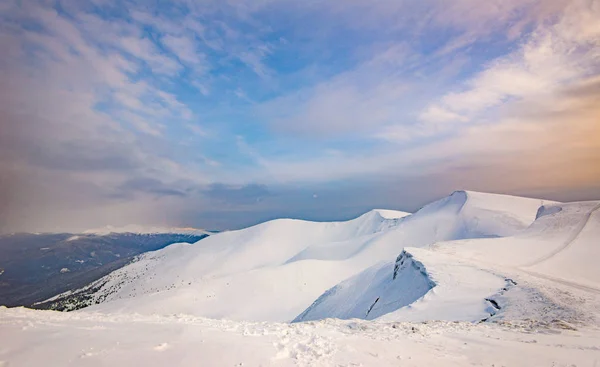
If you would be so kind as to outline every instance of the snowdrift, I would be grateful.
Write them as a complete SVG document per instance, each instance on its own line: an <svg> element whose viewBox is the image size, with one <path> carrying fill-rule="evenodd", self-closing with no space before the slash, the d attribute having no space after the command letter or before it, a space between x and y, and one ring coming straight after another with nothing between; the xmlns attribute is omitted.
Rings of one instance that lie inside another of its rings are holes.
<svg viewBox="0 0 600 367"><path fill-rule="evenodd" d="M553 237L553 242L559 244L551 251L529 263L524 265L527 270L542 274L559 278L594 287L600 290L600 267L597 262L600 257L600 202L581 203L565 204L544 209L540 215L542 216L538 221L544 224L545 229L531 228L532 232L536 230L538 235L549 240L548 233L550 228L557 228L561 235ZM564 224L579 221L576 225L569 228Z"/></svg>
<svg viewBox="0 0 600 367"><path fill-rule="evenodd" d="M471 240L437 244L434 250L477 261L516 268L536 275L600 290L600 268L596 262L600 253L600 201L561 203L547 204L539 208L535 222L524 231L513 236L503 238Z"/></svg>
<svg viewBox="0 0 600 367"><path fill-rule="evenodd" d="M349 319L354 318L370 320L379 318L386 321L413 321L444 320L477 322L488 318L496 313L498 305L488 298L507 287L508 280L498 275L423 249L407 248L398 257L395 262L381 264L368 269L337 285L326 292L320 297L306 310L293 321L297 322L330 318Z"/></svg>
<svg viewBox="0 0 600 367"><path fill-rule="evenodd" d="M422 263L414 259L410 253L403 251L398 257L394 263L384 263L373 266L328 290L300 315L293 320L293 322L316 320L328 318L350 319L354 318L363 319L373 319L402 307L409 305L425 295L430 290L437 285L431 278Z"/></svg>

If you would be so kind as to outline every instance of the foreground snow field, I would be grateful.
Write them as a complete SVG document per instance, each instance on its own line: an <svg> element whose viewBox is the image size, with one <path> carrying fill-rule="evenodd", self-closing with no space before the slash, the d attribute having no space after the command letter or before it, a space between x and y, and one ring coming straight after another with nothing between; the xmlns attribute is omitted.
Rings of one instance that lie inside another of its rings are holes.
<svg viewBox="0 0 600 367"><path fill-rule="evenodd" d="M85 312L65 313L19 309L2 309L0 313L0 338L3 342L0 351L0 365L7 366L280 366L568 366L596 366L600 361L600 332L596 330L576 331L558 328L532 328L493 324L476 324L460 322L399 323L381 323L377 321L347 321L328 319L323 321L291 324L275 323L256 323L206 319L183 315L159 316L144 316L137 314L110 315Z"/></svg>
<svg viewBox="0 0 600 367"><path fill-rule="evenodd" d="M91 306L71 313L0 308L0 365L170 365L211 366L303 365L364 366L381 365L588 366L600 366L600 265L600 202L562 203L500 195L460 191L426 206L414 214L377 209L348 222L319 223L285 219L268 222L242 230L216 234L193 245L177 244L148 254L83 289L60 295L52 300L62 307Z"/></svg>

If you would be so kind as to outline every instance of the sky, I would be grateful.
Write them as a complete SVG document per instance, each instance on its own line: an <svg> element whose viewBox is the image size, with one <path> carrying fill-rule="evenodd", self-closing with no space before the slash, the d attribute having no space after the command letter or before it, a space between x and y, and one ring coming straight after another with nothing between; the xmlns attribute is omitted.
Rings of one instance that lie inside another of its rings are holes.
<svg viewBox="0 0 600 367"><path fill-rule="evenodd" d="M0 231L76 231L108 225L140 224L232 229L279 217L325 220L349 219L375 207L413 211L426 203L460 189L512 194L567 201L600 199L600 0L349 0L345 1L237 0L86 0L3 0L0 9Z"/></svg>

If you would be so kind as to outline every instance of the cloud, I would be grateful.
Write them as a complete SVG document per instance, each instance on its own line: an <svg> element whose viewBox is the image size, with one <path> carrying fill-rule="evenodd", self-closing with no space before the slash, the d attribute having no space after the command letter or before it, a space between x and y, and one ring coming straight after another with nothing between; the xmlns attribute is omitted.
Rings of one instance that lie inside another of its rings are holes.
<svg viewBox="0 0 600 367"><path fill-rule="evenodd" d="M221 203L238 206L239 205L247 205L254 204L272 195L267 186L259 184L251 184L240 186L235 186L218 183L213 183L204 192L207 197Z"/></svg>
<svg viewBox="0 0 600 367"><path fill-rule="evenodd" d="M271 48L267 45L260 45L255 48L240 52L238 55L239 60L245 64L256 73L259 77L264 78L270 77L274 73L271 69L264 64L264 58L271 53Z"/></svg>
<svg viewBox="0 0 600 367"><path fill-rule="evenodd" d="M162 39L162 43L172 52L177 56L180 61L194 68L196 72L202 72L203 65L205 62L205 56L197 51L197 47L194 41L187 37L183 36L173 36L167 34Z"/></svg>
<svg viewBox="0 0 600 367"><path fill-rule="evenodd" d="M153 73L164 74L171 76L176 75L181 69L181 65L176 61L160 53L153 42L147 38L121 37L120 44L121 48L127 53L146 63L151 69Z"/></svg>
<svg viewBox="0 0 600 367"><path fill-rule="evenodd" d="M584 1L573 1L556 23L548 24L540 24L518 50L493 61L481 72L467 82L465 90L449 93L442 98L441 104L450 110L473 114L505 102L509 102L514 98L523 98L544 94L550 94L556 89L587 77L596 70L598 61L597 48L599 44L600 30L592 25L594 21L586 22L589 17L589 10ZM430 109L441 107L431 106Z"/></svg>
<svg viewBox="0 0 600 367"><path fill-rule="evenodd" d="M205 137L209 136L209 133L204 129L200 126L193 124L186 124L187 129L189 129L192 133L201 137Z"/></svg>
<svg viewBox="0 0 600 367"><path fill-rule="evenodd" d="M339 74L325 81L320 82L315 85L271 100L257 106L258 113L267 119L275 129L316 137L324 135L328 136L359 131L394 122L398 119L405 101L408 83L399 75L408 51L400 45L393 45L360 64L356 68Z"/></svg>
<svg viewBox="0 0 600 367"><path fill-rule="evenodd" d="M137 192L146 193L156 196L175 196L184 197L188 195L182 190L173 189L173 185L166 184L154 178L140 177L129 179L118 186L118 195L122 195L126 197Z"/></svg>
<svg viewBox="0 0 600 367"><path fill-rule="evenodd" d="M447 122L456 121L460 121L464 122L467 120L465 117L458 114L436 106L430 106L424 111L419 115L419 119L426 122L440 123Z"/></svg>
<svg viewBox="0 0 600 367"><path fill-rule="evenodd" d="M164 126L135 114L128 111L124 111L121 116L123 120L134 126L138 131L151 135L156 136L161 136Z"/></svg>
<svg viewBox="0 0 600 367"><path fill-rule="evenodd" d="M584 198L600 193L598 117L600 48L597 0L454 1L430 0L414 2L352 0L344 2L235 1L185 1L164 5L109 1L60 1L2 2L0 29L3 56L0 60L0 220L5 228L81 228L129 222L231 228L282 215L318 219L348 218L374 206L390 205L408 210L457 188Z"/></svg>
<svg viewBox="0 0 600 367"><path fill-rule="evenodd" d="M32 215L33 211L44 212L53 208L72 213L63 217L56 215L54 219L69 227L74 214L93 201L99 209L116 204L113 199L107 199L115 188L134 190L132 184L141 184L136 190L150 198L159 194L176 195L179 191L159 186L151 181L166 174L174 181L194 177L157 150L156 139L164 138L165 122L177 118L189 119L193 117L188 107L169 91L163 90L164 84L158 78L174 76L179 68L160 53L155 44L142 36L142 31L121 20L109 21L76 9L67 14L40 3L31 2L26 4L15 4L1 19L0 35L8 48L1 64L0 91L1 130L0 163L4 172L15 177L14 182L27 181L28 185L12 186L10 208L16 214L5 222L17 227L49 226L44 221L54 217ZM145 188L140 181L132 181L132 176L148 177ZM144 220L144 213L136 212L137 216ZM35 190L35 195L27 194Z"/></svg>

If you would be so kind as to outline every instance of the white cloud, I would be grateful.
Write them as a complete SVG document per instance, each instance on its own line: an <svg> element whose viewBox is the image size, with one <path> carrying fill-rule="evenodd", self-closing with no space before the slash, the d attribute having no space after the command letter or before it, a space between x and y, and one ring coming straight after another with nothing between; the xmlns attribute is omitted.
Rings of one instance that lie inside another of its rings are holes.
<svg viewBox="0 0 600 367"><path fill-rule="evenodd" d="M205 156L202 156L202 159L204 162L206 164L213 167L220 167L221 165L218 161L211 159Z"/></svg>
<svg viewBox="0 0 600 367"><path fill-rule="evenodd" d="M193 133L198 136L202 137L206 137L210 135L209 134L205 129L204 130L201 126L194 124L189 123L184 126L188 129Z"/></svg>
<svg viewBox="0 0 600 367"><path fill-rule="evenodd" d="M278 97L257 106L259 113L267 119L276 130L302 134L315 137L352 133L363 131L398 121L407 99L408 83L403 78L402 72L408 50L398 45L391 45L353 69L334 76L313 86Z"/></svg>
<svg viewBox="0 0 600 367"><path fill-rule="evenodd" d="M264 60L265 57L270 54L271 51L268 45L259 45L259 47L254 48L245 50L237 54L238 59L245 64L257 75L262 78L267 78L271 76L274 72L269 67L265 65Z"/></svg>
<svg viewBox="0 0 600 367"><path fill-rule="evenodd" d="M180 71L182 67L179 63L171 58L161 54L153 42L146 38L122 37L120 40L120 47L126 52L148 64L151 69L154 73L172 76L177 75Z"/></svg>
<svg viewBox="0 0 600 367"><path fill-rule="evenodd" d="M436 106L430 106L424 111L419 115L419 119L426 122L439 123L457 121L464 122L468 119L456 113L440 107Z"/></svg>
<svg viewBox="0 0 600 367"><path fill-rule="evenodd" d="M204 72L205 66L205 56L197 50L197 44L191 39L184 36L173 36L167 34L161 40L164 45L179 58L180 61L194 68L195 72L200 73Z"/></svg>
<svg viewBox="0 0 600 367"><path fill-rule="evenodd" d="M122 18L102 18L81 2L71 2L59 13L46 2L14 2L0 19L0 41L7 46L0 62L0 98L1 124L13 123L0 137L0 166L28 182L52 183L47 187L31 185L35 198L19 197L21 208L54 205L68 210L67 199L73 194L72 206L85 202L85 208L103 207L94 218L110 218L110 214L126 207L116 193L119 184L140 177L175 186L178 192L217 181L243 185L251 181L290 184L435 175L460 182L453 170L473 169L471 178L495 171L519 173L513 185L541 185L534 176L544 174L564 186L574 184L549 171L558 170L587 184L600 180L595 164L599 162L597 92L592 76L597 75L600 62L599 2L594 0L457 1L427 0L420 2L350 0L346 2L285 2L284 1L192 2L178 16L127 3L107 5L127 11ZM142 200L130 218L156 212L157 203ZM256 101L249 113L240 109L241 99ZM195 212L190 203L170 202L175 207ZM201 92L184 95L191 84ZM483 64L478 60L505 53ZM245 138L227 139L238 134L247 134ZM512 185L507 174L503 184ZM465 83L463 77L476 70Z"/></svg>
<svg viewBox="0 0 600 367"><path fill-rule="evenodd" d="M569 85L582 81L595 71L600 60L598 49L600 42L600 31L595 22L589 14L595 12L600 18L600 10L592 10L587 6L594 2L582 0L572 2L554 23L545 22L538 25L518 49L489 63L485 69L466 82L462 90L449 92L438 101L431 104L420 114L421 120L435 123L445 119L461 121L489 121L494 118L489 115L490 109L524 99L541 97L550 98L556 92Z"/></svg>
<svg viewBox="0 0 600 367"><path fill-rule="evenodd" d="M134 114L128 111L123 111L121 115L122 120L132 125L141 132L158 137L163 135L164 126L148 119L142 117L136 114Z"/></svg>

